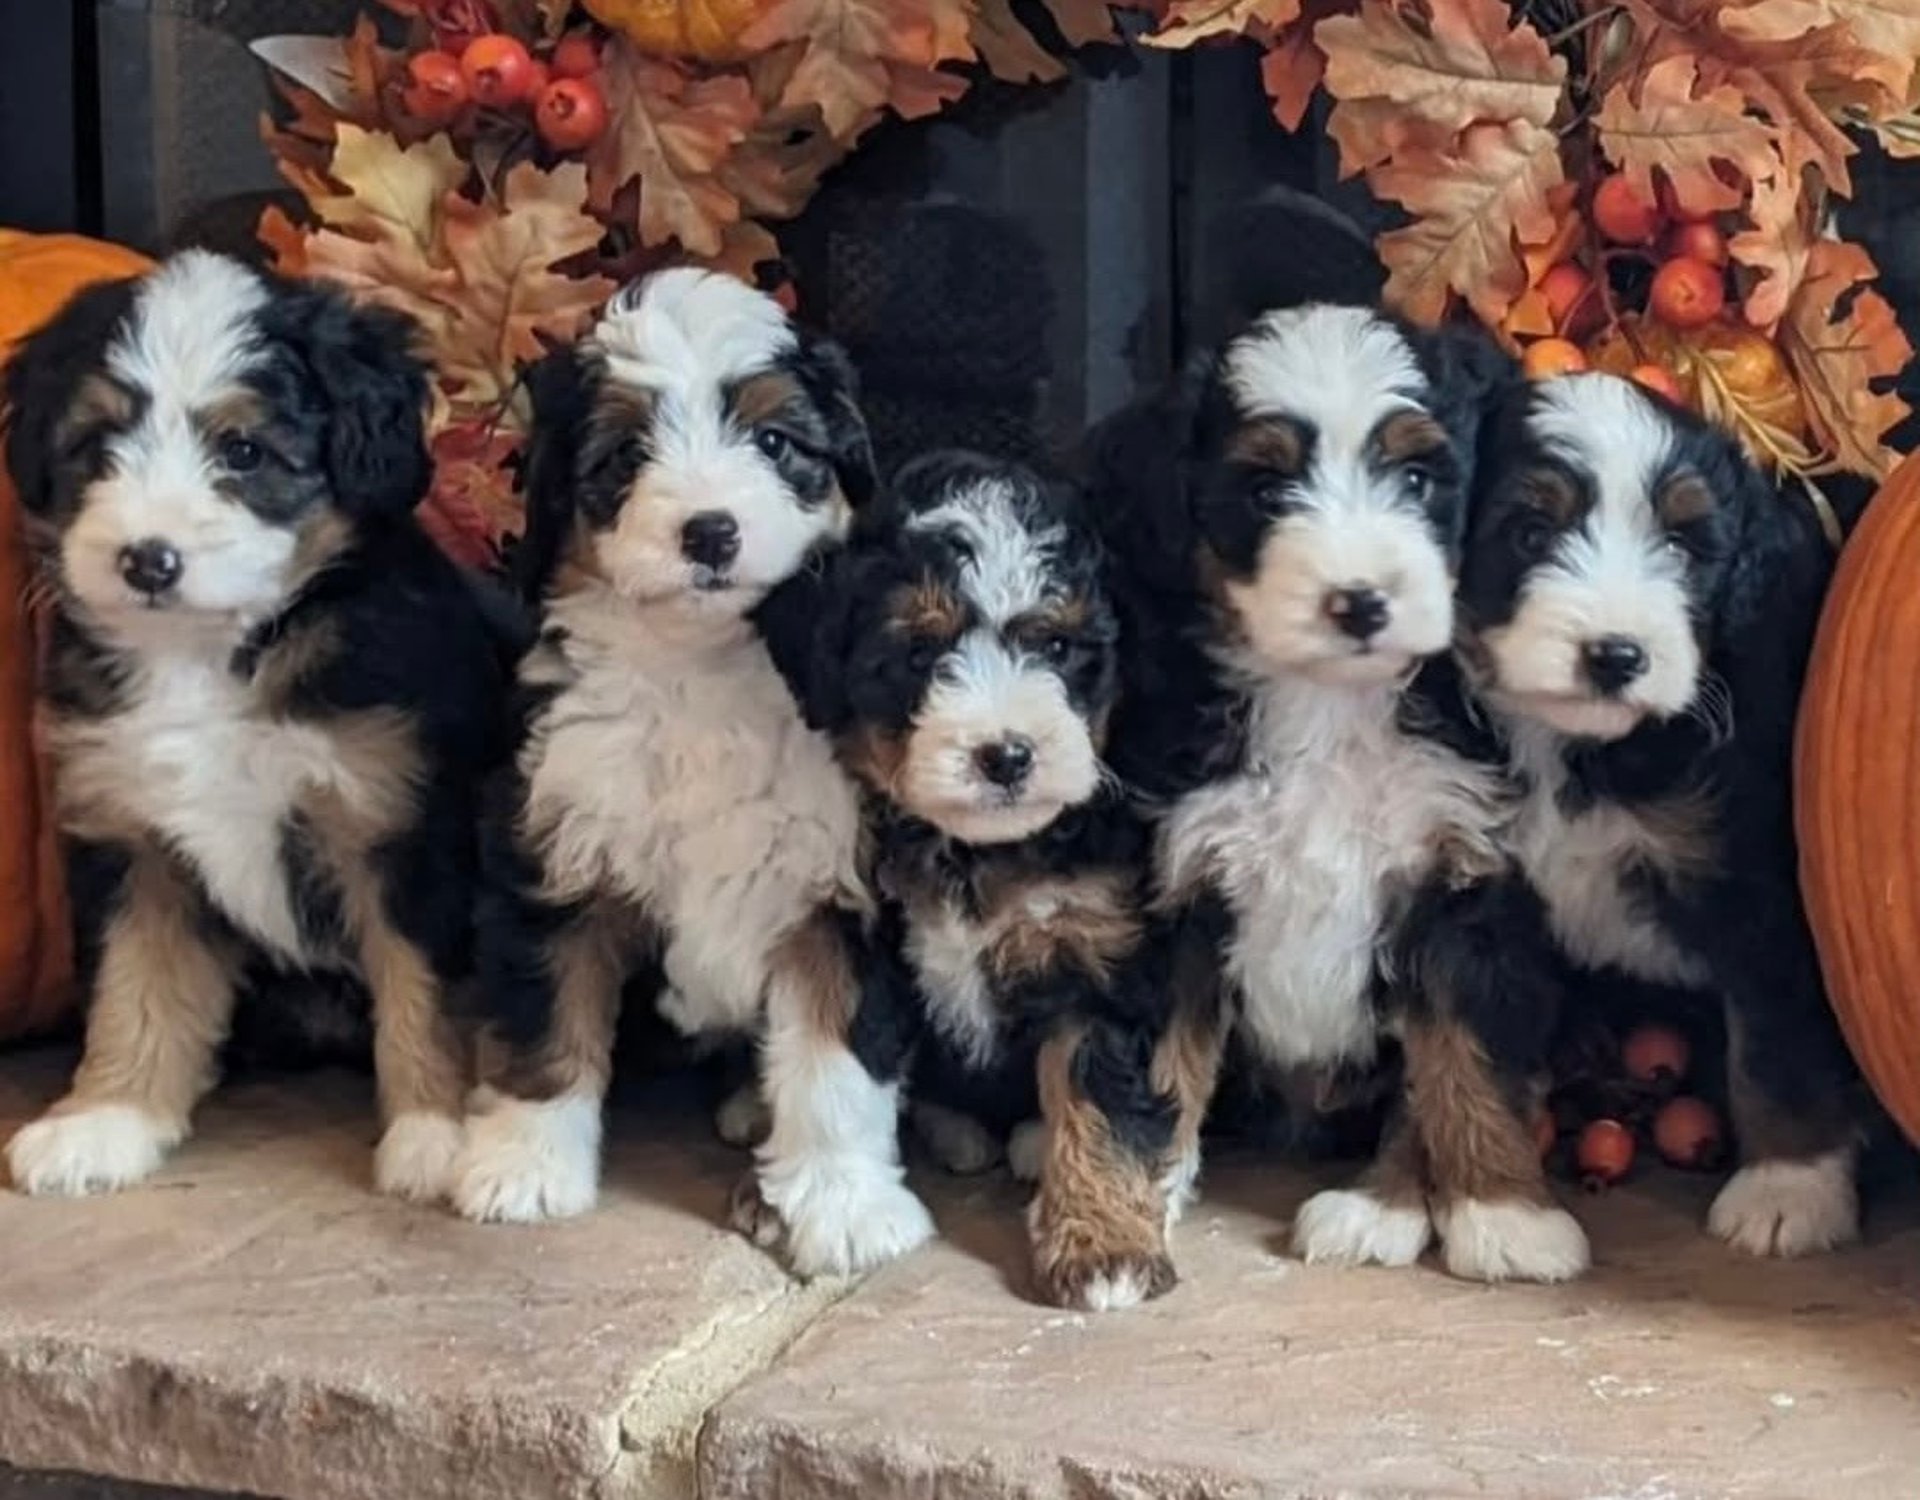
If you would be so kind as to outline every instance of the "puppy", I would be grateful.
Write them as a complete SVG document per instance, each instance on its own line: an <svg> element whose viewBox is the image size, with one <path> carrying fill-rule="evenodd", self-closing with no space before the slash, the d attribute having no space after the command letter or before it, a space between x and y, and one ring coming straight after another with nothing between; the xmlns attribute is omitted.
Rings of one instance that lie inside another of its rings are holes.
<svg viewBox="0 0 1920 1500"><path fill-rule="evenodd" d="M648 959L664 971L663 1013L683 1031L758 1034L770 1131L759 1152L757 1192L741 1205L756 1233L784 1232L789 1260L803 1274L858 1271L911 1247L931 1232L927 1212L902 1182L896 1147L899 1050L889 1039L885 976L862 956L872 904L858 868L859 798L826 739L805 726L749 615L820 544L841 536L873 486L869 445L843 355L795 330L775 301L724 275L670 269L622 290L589 337L544 370L537 386L525 567L542 607L542 637L518 670L526 705L515 770L491 825L489 887L482 920L483 1075L453 1193L458 1210L474 1219L534 1220L583 1212L596 1197L600 1119L622 977Z"/></svg>
<svg viewBox="0 0 1920 1500"><path fill-rule="evenodd" d="M1101 582L1098 547L1057 493L1021 466L950 452L909 463L847 548L818 576L804 575L772 598L762 616L775 656L796 683L810 721L831 734L865 789L874 885L897 914L926 1029L919 1078L945 1081L937 1134L949 1137L966 1115L1006 1123L1045 1118L1030 1225L1039 1292L1056 1304L1102 1310L1162 1294L1175 1280L1165 1241L1197 1171L1197 1131L1217 1056L1217 1027L1171 1007L1169 988L1156 982L1144 921L1145 829L1100 761L1117 685L1116 624Z"/></svg>
<svg viewBox="0 0 1920 1500"><path fill-rule="evenodd" d="M8 1153L14 1184L29 1192L81 1192L137 1182L188 1133L191 1109L210 1086L242 972L263 963L286 972L346 972L371 990L382 1120L374 1174L382 1190L423 1199L443 1193L458 1143L467 1062L443 1018L442 996L470 962L478 785L504 737L504 654L479 595L412 522L430 475L421 422L429 385L404 318L350 304L332 289L281 282L206 252L188 252L143 277L86 291L20 350L7 373L8 453L52 615L43 707L65 831L110 871L90 995L85 1053L68 1096L13 1138Z"/></svg>
<svg viewBox="0 0 1920 1500"><path fill-rule="evenodd" d="M1707 993L1725 1008L1732 1114L1745 1163L1716 1198L1708 1222L1718 1236L1755 1254L1790 1255L1826 1249L1856 1237L1856 1080L1827 1002L1798 896L1790 801L1792 732L1800 683L1827 571L1828 551L1809 515L1758 476L1731 438L1629 382L1599 374L1563 378L1515 393L1507 404L1465 560L1461 595L1474 671L1528 790L1510 843L1547 906L1554 935L1572 961Z"/></svg>
<svg viewBox="0 0 1920 1500"><path fill-rule="evenodd" d="M1125 570L1128 678L1114 735L1115 769L1156 799L1158 899L1188 913L1187 933L1210 942L1247 1053L1264 1068L1313 1080L1374 1067L1391 1035L1404 1055L1405 1098L1372 1166L1354 1189L1318 1194L1299 1212L1294 1239L1308 1261L1412 1263L1438 1229L1449 1270L1477 1279L1564 1279L1588 1264L1585 1235L1550 1196L1524 1118L1553 1024L1547 945L1502 946L1531 903L1497 841L1508 800L1495 744L1476 730L1450 661L1453 585L1483 410L1512 368L1484 338L1418 332L1368 308L1318 304L1261 315L1171 399L1115 422L1095 447L1092 503Z"/></svg>

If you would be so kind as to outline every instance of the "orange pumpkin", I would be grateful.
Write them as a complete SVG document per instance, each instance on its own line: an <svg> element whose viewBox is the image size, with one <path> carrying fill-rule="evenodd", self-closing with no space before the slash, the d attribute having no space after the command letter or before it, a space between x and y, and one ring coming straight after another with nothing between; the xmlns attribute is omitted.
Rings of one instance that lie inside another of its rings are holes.
<svg viewBox="0 0 1920 1500"><path fill-rule="evenodd" d="M1796 800L1802 886L1828 989L1846 1037L1870 1085L1910 1139L1920 1145L1920 778L1915 769L1920 737L1920 490L1920 456L1899 467L1878 493L1840 558L1818 633L1797 728Z"/></svg>
<svg viewBox="0 0 1920 1500"><path fill-rule="evenodd" d="M35 650L32 622L24 605L27 571L16 498L0 470L0 1038L46 1028L71 1005L71 959L64 883L46 765L35 749L32 730ZM0 229L0 362L12 344L48 319L71 295L92 282L138 273L148 262L127 250L73 236L44 236Z"/></svg>
<svg viewBox="0 0 1920 1500"><path fill-rule="evenodd" d="M745 55L738 38L768 7L768 0L581 0L588 13L611 30L624 34L643 52L666 57L685 58L712 63L736 61Z"/></svg>

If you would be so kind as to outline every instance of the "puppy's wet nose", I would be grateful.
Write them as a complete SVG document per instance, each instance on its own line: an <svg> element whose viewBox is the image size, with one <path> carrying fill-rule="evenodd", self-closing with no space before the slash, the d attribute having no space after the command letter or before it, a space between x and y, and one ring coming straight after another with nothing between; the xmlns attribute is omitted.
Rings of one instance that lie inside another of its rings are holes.
<svg viewBox="0 0 1920 1500"><path fill-rule="evenodd" d="M1391 615L1391 602L1384 592L1376 588L1361 586L1333 590L1325 597L1324 606L1326 614L1339 630L1358 641L1366 641L1384 629Z"/></svg>
<svg viewBox="0 0 1920 1500"><path fill-rule="evenodd" d="M697 565L718 569L726 566L737 556L740 546L739 524L731 514L720 510L697 513L686 521L681 531L681 544L684 557Z"/></svg>
<svg viewBox="0 0 1920 1500"><path fill-rule="evenodd" d="M1610 635L1586 642L1582 649L1583 664L1587 677L1596 689L1604 694L1617 694L1647 671L1648 661L1645 649L1637 640L1627 636Z"/></svg>
<svg viewBox="0 0 1920 1500"><path fill-rule="evenodd" d="M118 554L118 568L123 579L130 588L150 596L156 596L166 592L177 584L184 571L184 561L177 549L161 538L146 538L123 547Z"/></svg>
<svg viewBox="0 0 1920 1500"><path fill-rule="evenodd" d="M982 776L992 784L1009 789L1019 786L1028 776L1034 760L1034 747L1030 741L1020 736L1011 736L980 746L975 752L975 760Z"/></svg>

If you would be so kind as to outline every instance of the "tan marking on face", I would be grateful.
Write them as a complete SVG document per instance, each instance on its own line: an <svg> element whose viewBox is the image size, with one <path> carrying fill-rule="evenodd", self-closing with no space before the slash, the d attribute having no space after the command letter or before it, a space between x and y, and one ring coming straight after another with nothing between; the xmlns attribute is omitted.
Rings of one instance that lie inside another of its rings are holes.
<svg viewBox="0 0 1920 1500"><path fill-rule="evenodd" d="M1034 641L1057 635L1071 636L1085 629L1092 616L1092 602L1084 593L1075 593L1049 599L1011 623L1010 630L1018 639Z"/></svg>
<svg viewBox="0 0 1920 1500"><path fill-rule="evenodd" d="M269 421L271 412L260 394L246 387L236 387L209 403L194 414L194 421L201 432L214 439L227 434L246 435L255 432Z"/></svg>
<svg viewBox="0 0 1920 1500"><path fill-rule="evenodd" d="M105 375L94 373L86 376L79 382L71 402L54 429L53 440L56 448L62 448L83 433L102 428L122 428L132 423L136 415L136 404L132 395Z"/></svg>
<svg viewBox="0 0 1920 1500"><path fill-rule="evenodd" d="M889 616L894 629L905 636L949 643L960 635L968 623L968 609L964 600L933 577L928 575L916 583L896 590L889 604Z"/></svg>
<svg viewBox="0 0 1920 1500"><path fill-rule="evenodd" d="M1587 508L1588 501L1569 477L1556 468L1542 467L1525 472L1520 479L1518 492L1524 502L1548 516L1557 526L1566 527L1577 521Z"/></svg>
<svg viewBox="0 0 1920 1500"><path fill-rule="evenodd" d="M1717 503L1713 492L1703 479L1692 473L1682 473L1671 478L1664 483L1654 498L1655 511L1662 525L1670 528L1679 527L1705 519L1715 511Z"/></svg>
<svg viewBox="0 0 1920 1500"><path fill-rule="evenodd" d="M804 386L791 373L780 370L770 370L744 378L731 388L728 397L728 408L737 425L749 430L767 422L777 422L783 417L807 420L812 414L812 402Z"/></svg>
<svg viewBox="0 0 1920 1500"><path fill-rule="evenodd" d="M1264 469L1290 476L1300 474L1305 458L1305 448L1299 428L1292 422L1280 417L1263 417L1246 420L1231 435L1225 447L1225 457L1231 463Z"/></svg>
<svg viewBox="0 0 1920 1500"><path fill-rule="evenodd" d="M1392 414L1383 419L1375 430L1375 441L1383 458L1394 463L1404 462L1447 450L1449 443L1447 432L1434 417L1424 411L1404 410Z"/></svg>

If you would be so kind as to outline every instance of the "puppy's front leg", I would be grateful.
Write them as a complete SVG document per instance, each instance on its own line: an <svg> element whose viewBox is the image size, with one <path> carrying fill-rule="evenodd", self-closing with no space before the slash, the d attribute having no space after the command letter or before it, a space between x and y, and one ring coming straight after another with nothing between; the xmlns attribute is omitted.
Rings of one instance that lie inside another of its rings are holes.
<svg viewBox="0 0 1920 1500"><path fill-rule="evenodd" d="M361 960L373 1003L375 1068L383 1129L374 1162L375 1186L381 1192L418 1201L434 1201L446 1196L461 1143L461 1119L470 1072L468 1054L447 1011L442 983L424 951L395 927L378 903L361 915Z"/></svg>
<svg viewBox="0 0 1920 1500"><path fill-rule="evenodd" d="M158 851L141 850L129 862L105 928L102 954L90 1001L85 1050L68 1095L13 1137L7 1152L14 1186L25 1192L75 1194L121 1187L147 1177L189 1132L191 1110L216 1079L216 1054L230 1021L235 996L236 956L204 925L201 901L183 873Z"/></svg>
<svg viewBox="0 0 1920 1500"><path fill-rule="evenodd" d="M776 1216L792 1270L803 1276L846 1274L872 1268L913 1248L933 1234L932 1220L921 1201L905 1186L898 1152L899 1074L904 1060L887 1036L891 1025L873 1012L895 1002L861 972L864 950L853 917L822 909L781 942L770 965L762 1058L763 1092L771 1114L770 1132L758 1151L757 1188L760 1202L737 1205L743 1228L763 1240L775 1232L761 1208Z"/></svg>

